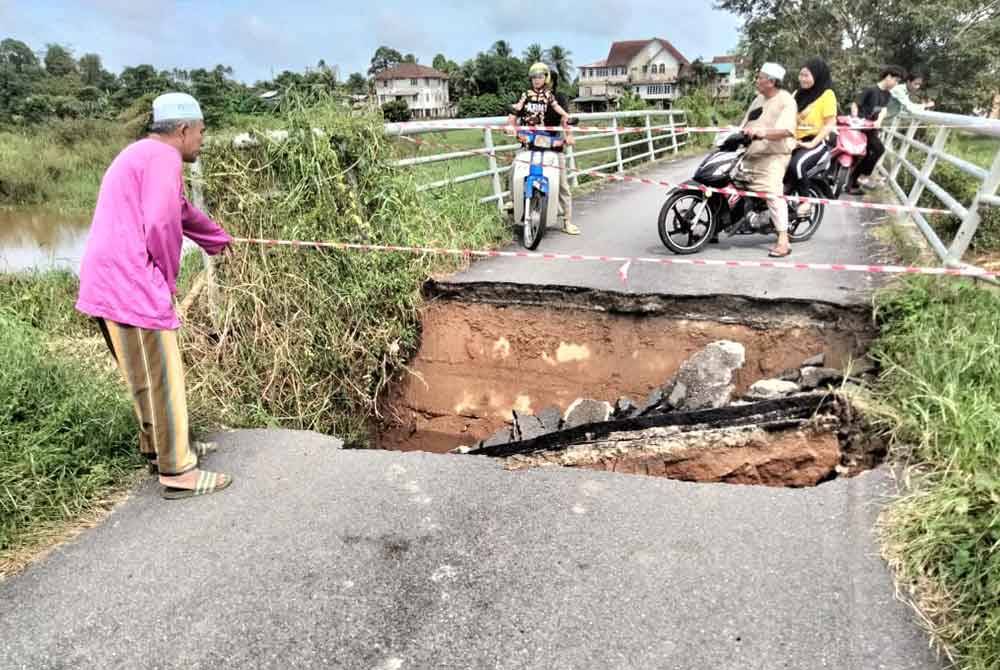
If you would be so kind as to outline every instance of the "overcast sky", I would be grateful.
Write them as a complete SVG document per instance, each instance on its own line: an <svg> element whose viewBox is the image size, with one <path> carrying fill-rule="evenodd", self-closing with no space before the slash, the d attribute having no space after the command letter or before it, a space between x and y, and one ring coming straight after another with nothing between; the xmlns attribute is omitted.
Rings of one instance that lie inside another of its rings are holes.
<svg viewBox="0 0 1000 670"><path fill-rule="evenodd" d="M20 39L39 52L51 41L69 46L77 56L90 52L100 53L107 68L118 73L123 66L150 63L159 69L211 67L219 63L233 66L237 77L248 82L268 78L284 69L300 70L321 60L340 66L341 78L354 71L366 71L375 47L385 45L416 54L420 63L429 65L437 52L459 63L486 49L497 39L508 39L518 56L527 45L537 41L545 47L558 44L570 50L575 66L604 58L612 40L667 38L690 60L724 54L737 44L738 19L712 8L712 0L643 0L621 3L593 0L499 0L486 4L444 0L329 3L294 0L219 0L213 3L190 0L78 0L69 3L50 0L0 0L0 36Z"/></svg>

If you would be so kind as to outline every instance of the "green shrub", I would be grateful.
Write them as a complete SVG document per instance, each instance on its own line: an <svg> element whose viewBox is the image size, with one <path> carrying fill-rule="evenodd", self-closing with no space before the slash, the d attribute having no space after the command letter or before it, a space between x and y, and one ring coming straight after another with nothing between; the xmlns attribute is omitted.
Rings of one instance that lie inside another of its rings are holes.
<svg viewBox="0 0 1000 670"><path fill-rule="evenodd" d="M51 523L73 518L95 505L108 490L134 471L140 461L136 445L136 428L131 406L110 373L101 373L80 363L51 355L43 343L43 333L16 317L9 309L0 309L0 550L8 550L30 540L31 535Z"/></svg>
<svg viewBox="0 0 1000 670"><path fill-rule="evenodd" d="M486 94L478 96L470 96L464 97L460 100L457 113L460 118L473 118L507 116L511 110L511 106L515 101L514 96L502 96L494 94Z"/></svg>
<svg viewBox="0 0 1000 670"><path fill-rule="evenodd" d="M243 245L219 267L224 318L217 333L201 299L189 317L187 331L192 412L204 420L222 415L229 424L266 422L270 416L280 425L334 433L353 444L367 444L391 381L418 346L420 286L431 273L457 268L461 260L401 253L363 253L355 251L269 249ZM476 249L498 243L509 234L495 207L470 205L465 193L457 189L417 193L414 172L393 167L396 154L391 141L384 136L381 115L352 115L338 103L290 111L285 123L291 132L287 142L266 141L248 150L213 144L204 155L209 210L236 236ZM317 136L311 129L322 128L326 134Z"/></svg>
<svg viewBox="0 0 1000 670"><path fill-rule="evenodd" d="M896 434L900 457L914 466L911 492L888 509L883 525L886 553L902 578L918 591L921 606L939 639L952 649L962 669L1000 668L1000 436L1000 295L960 280L943 281L938 278L916 278L878 296L876 313L882 332L874 350L884 369L878 391L897 418Z"/></svg>
<svg viewBox="0 0 1000 670"><path fill-rule="evenodd" d="M53 272L21 274L0 274L0 305L14 313L24 322L50 336L92 336L97 332L90 320L74 309L79 285L77 277L69 272L53 271Z"/></svg>
<svg viewBox="0 0 1000 670"><path fill-rule="evenodd" d="M393 100L382 105L382 111L384 119L388 122L401 123L409 122L412 117L412 113L406 102L402 100Z"/></svg>

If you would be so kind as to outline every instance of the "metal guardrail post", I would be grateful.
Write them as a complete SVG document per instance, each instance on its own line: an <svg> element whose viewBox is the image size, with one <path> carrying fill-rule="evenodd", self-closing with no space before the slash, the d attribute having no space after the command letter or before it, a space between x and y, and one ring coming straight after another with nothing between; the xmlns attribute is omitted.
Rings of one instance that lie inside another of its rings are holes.
<svg viewBox="0 0 1000 670"><path fill-rule="evenodd" d="M617 171L620 175L624 173L624 168L621 144L621 139L618 127L617 118L612 118L611 123L611 127L614 133L614 144L615 148L617 165L618 165Z"/></svg>
<svg viewBox="0 0 1000 670"><path fill-rule="evenodd" d="M907 200L907 206L915 206L919 200L929 179L937 163L939 154L942 152L949 136L950 129L942 126L938 130L932 148L926 159L920 175L915 181Z"/></svg>
<svg viewBox="0 0 1000 670"><path fill-rule="evenodd" d="M566 148L566 165L571 171L571 182L573 187L579 187L579 175L577 171L577 164L573 145L568 145Z"/></svg>
<svg viewBox="0 0 1000 670"><path fill-rule="evenodd" d="M673 154L676 155L679 149L677 139L677 132L675 116L675 112L672 110L670 110L669 115L669 121L670 125L672 146Z"/></svg>
<svg viewBox="0 0 1000 670"><path fill-rule="evenodd" d="M497 204L498 210L502 213L504 210L504 203L502 195L503 191L499 177L498 166L491 128L484 128L484 143L485 147L488 151L488 160L491 177L493 194L497 199Z"/></svg>
<svg viewBox="0 0 1000 670"><path fill-rule="evenodd" d="M906 134L905 139L901 143L901 147L896 153L896 157L890 173L890 179L895 182L898 178L898 176L903 165L903 160L907 159L909 151L912 145L911 143L915 137L917 131L919 127L919 122L914 119L911 122ZM897 117L897 127L899 117Z"/></svg>
<svg viewBox="0 0 1000 670"><path fill-rule="evenodd" d="M655 160L655 156L651 120L651 114L647 113L645 116L646 134L648 145L649 155L650 161Z"/></svg>
<svg viewBox="0 0 1000 670"><path fill-rule="evenodd" d="M995 195L1000 185L1000 148L998 148L989 174L977 191L969 208L968 213L963 220L948 253L956 260L960 260L967 250L981 220L979 212L979 206L990 206L982 201L987 198Z"/></svg>
<svg viewBox="0 0 1000 670"><path fill-rule="evenodd" d="M218 286L216 276L214 259L203 249L202 254L203 263L206 279L206 286L209 314L214 327L218 330L220 320L218 309ZM206 211L203 189L204 182L202 165L199 158L191 165L190 170L192 204L202 211Z"/></svg>

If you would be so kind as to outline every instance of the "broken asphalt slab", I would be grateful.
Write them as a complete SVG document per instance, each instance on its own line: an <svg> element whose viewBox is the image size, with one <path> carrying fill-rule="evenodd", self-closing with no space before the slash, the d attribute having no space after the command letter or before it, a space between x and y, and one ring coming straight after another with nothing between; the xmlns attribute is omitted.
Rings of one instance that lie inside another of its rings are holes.
<svg viewBox="0 0 1000 670"><path fill-rule="evenodd" d="M337 441L317 434L285 431L245 431L220 435L220 450L208 459L209 467L236 475L234 485L223 493L189 501L163 502L150 480L103 523L0 586L0 668L345 668L366 670L424 668L809 668L920 670L938 667L908 607L894 599L891 577L879 557L871 529L890 482L884 470L803 490L685 483L661 479L562 469L509 472L489 458L342 450Z"/></svg>

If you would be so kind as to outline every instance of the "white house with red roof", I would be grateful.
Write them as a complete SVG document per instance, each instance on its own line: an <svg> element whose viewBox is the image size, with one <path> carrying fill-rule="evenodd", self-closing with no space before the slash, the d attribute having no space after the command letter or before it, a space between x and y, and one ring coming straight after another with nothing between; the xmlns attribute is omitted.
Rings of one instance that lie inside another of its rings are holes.
<svg viewBox="0 0 1000 670"><path fill-rule="evenodd" d="M415 118L447 118L451 112L448 88L448 75L429 67L413 63L404 63L395 67L384 70L374 76L374 94L379 105L396 100L404 100Z"/></svg>
<svg viewBox="0 0 1000 670"><path fill-rule="evenodd" d="M613 43L605 59L586 65L580 66L579 97L574 100L578 107L587 111L600 111L613 108L626 91L630 91L657 107L669 108L675 98L681 96L679 78L682 69L691 63L667 39L653 38L646 40L619 41Z"/></svg>

